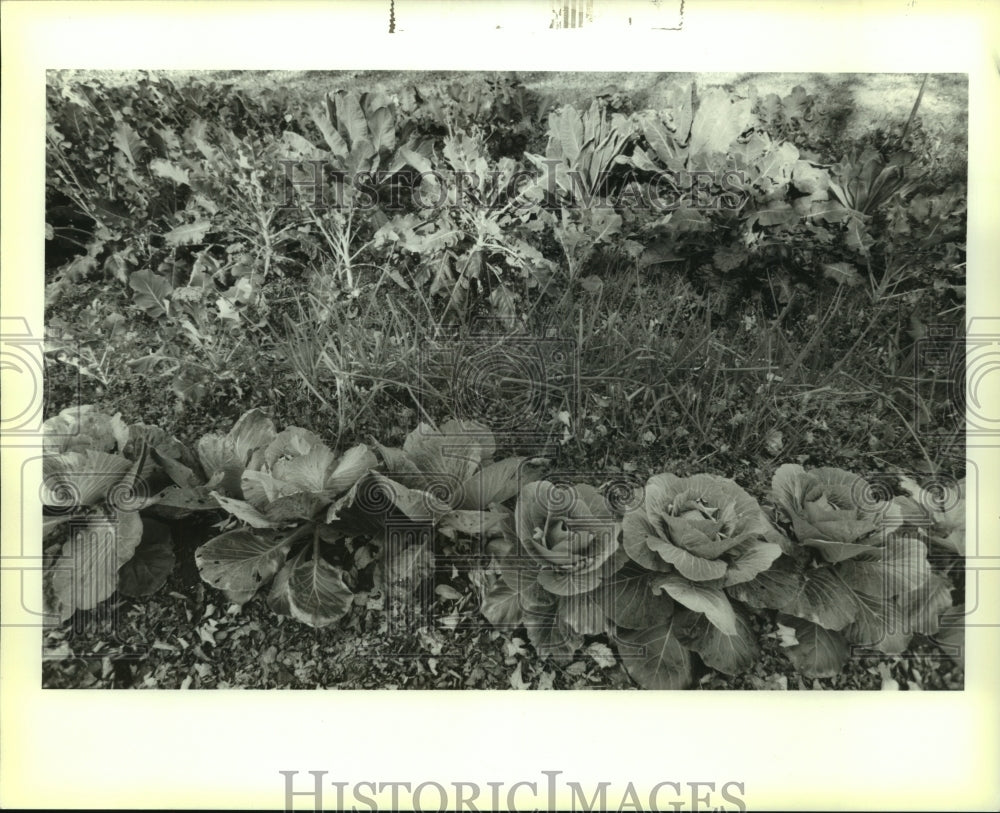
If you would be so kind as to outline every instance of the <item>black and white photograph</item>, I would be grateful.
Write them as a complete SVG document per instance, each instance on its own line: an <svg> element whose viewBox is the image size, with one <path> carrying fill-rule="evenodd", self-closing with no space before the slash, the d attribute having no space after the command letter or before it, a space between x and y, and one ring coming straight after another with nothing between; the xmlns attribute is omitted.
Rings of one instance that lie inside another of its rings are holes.
<svg viewBox="0 0 1000 813"><path fill-rule="evenodd" d="M986 509L1000 424L997 401L995 261L981 243L997 166L978 165L999 73L936 57L832 61L717 58L622 57L629 40L669 42L696 27L700 3L551 0L478 4L346 3L331 43L349 39L352 58L161 59L39 62L29 87L41 123L32 136L30 202L7 223L3 278L4 635L26 637L28 688L45 704L71 709L196 704L241 719L257 703L312 707L335 727L343 703L393 704L439 739L489 740L489 730L455 731L458 709L496 702L530 728L529 702L553 724L615 708L668 730L674 706L721 736L718 709L778 709L783 730L796 731L795 711L834 708L910 718L928 702L969 706L985 654L966 639L995 644L995 520ZM502 784L484 780L425 782L401 804L415 809L549 807L734 810L784 803L801 810L825 797L816 787L757 797L728 750L724 766L699 775L690 753L654 781L617 770L574 773L575 761L517 762ZM274 790L260 805L290 809L399 809L365 773L336 776L335 750L264 766ZM506 55L463 67L428 53L462 30ZM22 222L37 235L28 266L7 255ZM549 41L572 54L566 68L541 57ZM618 37L616 62L584 56ZM24 310L13 304L14 285L32 291ZM18 160L4 152L6 188Z"/></svg>
<svg viewBox="0 0 1000 813"><path fill-rule="evenodd" d="M957 376L964 360L968 80L955 74L732 74L401 72L52 72L47 76L45 449L43 487L47 611L44 686L55 688L836 689L962 689L966 471Z"/></svg>

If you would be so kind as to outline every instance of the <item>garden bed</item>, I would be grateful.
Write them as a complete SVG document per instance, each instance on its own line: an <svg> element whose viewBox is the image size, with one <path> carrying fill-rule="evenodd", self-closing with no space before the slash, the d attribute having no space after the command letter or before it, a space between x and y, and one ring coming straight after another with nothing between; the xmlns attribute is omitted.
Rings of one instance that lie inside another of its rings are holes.
<svg viewBox="0 0 1000 813"><path fill-rule="evenodd" d="M48 104L46 298L47 596L54 623L45 633L43 685L54 688L439 688L962 689L960 625L964 592L964 441L955 385L964 319L967 89L958 76L417 74L90 74L50 73ZM79 536L105 527L113 544L100 554Z"/></svg>

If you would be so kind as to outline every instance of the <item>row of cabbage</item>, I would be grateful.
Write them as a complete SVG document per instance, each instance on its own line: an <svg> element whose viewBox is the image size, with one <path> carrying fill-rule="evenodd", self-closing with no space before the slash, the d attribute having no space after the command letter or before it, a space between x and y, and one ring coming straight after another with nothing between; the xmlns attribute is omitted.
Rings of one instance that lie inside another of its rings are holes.
<svg viewBox="0 0 1000 813"><path fill-rule="evenodd" d="M363 586L382 593L390 605L419 602L437 576L453 572L455 551L463 552L483 616L499 629L523 629L541 658L570 658L590 636L608 636L633 680L647 689L690 686L697 661L726 674L740 674L755 665L766 625L780 632L786 654L804 676L827 677L839 673L855 648L894 655L906 651L915 634L949 637L962 608L952 607L952 581L936 562L960 563L964 548L964 482L929 490L904 477L895 497L878 484L838 469L780 465L763 506L732 480L712 474L657 474L629 494L550 473L545 459L498 455L494 437L484 424L467 420L419 425L400 447L360 444L337 454L314 432L294 426L278 430L262 410L249 410L228 433L202 436L193 452L157 427L126 423L89 407L74 407L47 421L42 493L47 560L45 592L52 618L66 621L77 611L95 608L114 594L150 595L164 585L175 564L170 530L196 513L217 512L219 533L195 550L201 578L240 605L260 595L273 611L315 627L333 625L350 613Z"/></svg>

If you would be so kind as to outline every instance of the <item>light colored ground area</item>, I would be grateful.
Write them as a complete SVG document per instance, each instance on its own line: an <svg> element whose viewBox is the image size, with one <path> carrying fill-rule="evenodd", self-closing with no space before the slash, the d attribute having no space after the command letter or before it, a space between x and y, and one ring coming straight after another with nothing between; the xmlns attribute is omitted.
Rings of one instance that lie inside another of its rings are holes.
<svg viewBox="0 0 1000 813"><path fill-rule="evenodd" d="M596 92L610 85L630 94L639 108L664 106L669 88L676 83L694 80L700 86L725 86L741 94L750 93L787 95L796 84L827 101L842 102L854 110L846 122L845 136L854 136L880 124L907 119L919 90L923 74L775 73L607 73L545 72L517 72L526 87L568 103L585 103ZM317 93L349 87L391 92L410 84L420 85L445 79L456 81L469 74L439 71L388 72L378 71L168 71L163 73L178 83L196 77L211 78L249 91L257 88L313 90ZM960 74L930 74L919 111L926 129L939 132L965 131L967 127L968 101L967 76ZM109 84L126 84L134 78L136 72L74 71L63 73L79 77L94 76Z"/></svg>

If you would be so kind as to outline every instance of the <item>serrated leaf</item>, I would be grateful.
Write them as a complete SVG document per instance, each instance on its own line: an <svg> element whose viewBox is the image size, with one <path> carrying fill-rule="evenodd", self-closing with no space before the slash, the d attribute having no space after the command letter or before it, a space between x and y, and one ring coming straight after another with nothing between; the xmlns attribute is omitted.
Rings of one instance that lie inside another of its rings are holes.
<svg viewBox="0 0 1000 813"><path fill-rule="evenodd" d="M174 289L168 280L153 274L149 269L143 269L132 274L129 278L129 286L135 292L134 304L150 316L156 318L164 315L168 312L169 306L168 298Z"/></svg>
<svg viewBox="0 0 1000 813"><path fill-rule="evenodd" d="M141 160L143 153L146 148L145 143L137 133L125 122L119 121L113 134L112 142L125 157L132 166L137 166Z"/></svg>
<svg viewBox="0 0 1000 813"><path fill-rule="evenodd" d="M192 223L184 224L175 228L163 235L163 239L168 246L175 246L189 245L203 242L212 225L210 221L203 220Z"/></svg>
<svg viewBox="0 0 1000 813"><path fill-rule="evenodd" d="M600 668L605 669L615 667L617 660L613 651L606 644L599 642L594 642L586 648L586 652L595 662Z"/></svg>
<svg viewBox="0 0 1000 813"><path fill-rule="evenodd" d="M150 169L156 176L170 180L178 184L189 185L189 170L179 167L175 164L162 158L156 158L149 162Z"/></svg>

